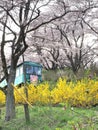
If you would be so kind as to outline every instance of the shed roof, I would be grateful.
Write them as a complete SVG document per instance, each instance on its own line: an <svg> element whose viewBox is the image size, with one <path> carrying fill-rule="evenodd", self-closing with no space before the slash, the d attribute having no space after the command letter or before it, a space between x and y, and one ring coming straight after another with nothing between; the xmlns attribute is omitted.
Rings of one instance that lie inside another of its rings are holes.
<svg viewBox="0 0 98 130"><path fill-rule="evenodd" d="M30 61L25 61L16 66L18 67L24 64L25 66L25 64L35 66L41 67L43 66L39 63Z"/></svg>

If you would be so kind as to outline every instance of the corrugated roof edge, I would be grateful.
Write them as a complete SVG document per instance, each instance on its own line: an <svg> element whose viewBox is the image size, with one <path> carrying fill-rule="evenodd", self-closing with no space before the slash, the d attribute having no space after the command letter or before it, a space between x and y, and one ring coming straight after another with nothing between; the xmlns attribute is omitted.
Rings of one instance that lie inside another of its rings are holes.
<svg viewBox="0 0 98 130"><path fill-rule="evenodd" d="M25 61L17 65L17 67L21 66L23 64L32 64L33 65L42 67L43 66L39 63L30 61Z"/></svg>

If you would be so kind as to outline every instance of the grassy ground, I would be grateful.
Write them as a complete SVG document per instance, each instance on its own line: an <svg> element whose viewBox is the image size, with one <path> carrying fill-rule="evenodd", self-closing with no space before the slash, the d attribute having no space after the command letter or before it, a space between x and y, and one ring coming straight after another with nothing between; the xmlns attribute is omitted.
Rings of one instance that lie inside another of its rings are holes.
<svg viewBox="0 0 98 130"><path fill-rule="evenodd" d="M98 130L98 107L90 108L91 109L75 108L69 108L65 109L62 107L51 107L45 106L47 107L41 106L34 106L34 107L29 109L30 111L31 122L28 124L26 124L24 116L24 111L23 106L17 106L16 109L16 119L11 120L13 121L5 122L4 120L5 108L2 108L0 123L0 130Z"/></svg>

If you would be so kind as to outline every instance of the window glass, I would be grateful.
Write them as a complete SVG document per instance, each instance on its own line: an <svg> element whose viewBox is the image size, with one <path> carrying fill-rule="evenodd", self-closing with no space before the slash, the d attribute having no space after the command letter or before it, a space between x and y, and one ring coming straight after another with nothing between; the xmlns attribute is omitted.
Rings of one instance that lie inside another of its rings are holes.
<svg viewBox="0 0 98 130"><path fill-rule="evenodd" d="M26 73L29 74L37 75L41 75L41 68L36 66L37 67L32 67L34 66L27 65L26 68Z"/></svg>
<svg viewBox="0 0 98 130"><path fill-rule="evenodd" d="M26 73L28 74L32 74L33 72L33 67L31 66L26 66Z"/></svg>
<svg viewBox="0 0 98 130"><path fill-rule="evenodd" d="M39 67L34 67L34 73L37 75L41 75L41 68Z"/></svg>
<svg viewBox="0 0 98 130"><path fill-rule="evenodd" d="M41 75L41 68L38 68L38 73L37 71L38 75Z"/></svg>

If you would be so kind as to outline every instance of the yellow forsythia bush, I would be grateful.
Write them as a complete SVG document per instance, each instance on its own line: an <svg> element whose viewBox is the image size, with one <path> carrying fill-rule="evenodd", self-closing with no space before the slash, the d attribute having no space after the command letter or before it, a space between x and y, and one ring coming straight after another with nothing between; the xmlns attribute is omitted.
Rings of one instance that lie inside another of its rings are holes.
<svg viewBox="0 0 98 130"><path fill-rule="evenodd" d="M0 105L4 105L5 103L5 97L4 93L0 90Z"/></svg>
<svg viewBox="0 0 98 130"><path fill-rule="evenodd" d="M26 102L27 101L31 104L37 104L35 103L46 104L52 104L67 103L71 105L72 106L83 107L92 106L98 104L98 81L93 80L89 79L84 79L80 81L74 82L67 82L66 79L62 79L60 78L57 82L56 86L51 90L50 91L50 87L49 83L43 83L36 86L32 85L34 84L29 84L26 86L28 93L28 99L26 99L25 91L23 85L21 88L15 87L14 93L15 97L16 104L22 104ZM1 90L0 92L0 104L6 103L5 102L5 97Z"/></svg>
<svg viewBox="0 0 98 130"><path fill-rule="evenodd" d="M52 103L60 103L65 102L63 103L70 102L71 96L72 98L73 90L72 91L73 84L71 84L71 81L69 85L66 81L66 79L62 80L61 77L57 83L57 85L51 92Z"/></svg>
<svg viewBox="0 0 98 130"><path fill-rule="evenodd" d="M49 104L50 102L50 97L51 93L49 89L49 84L47 83L43 83L45 84L39 84L39 85L35 87L33 84L29 84L27 87L28 93L28 99L27 97L28 102L30 102L32 104L38 103L45 104ZM14 92L16 103L25 103L25 100L23 99L26 99L25 90L24 86L20 87L22 88L16 88Z"/></svg>

